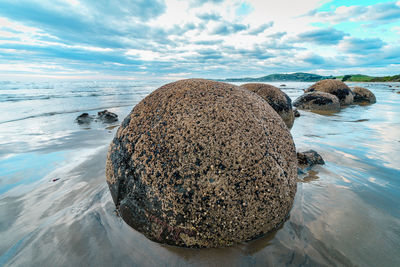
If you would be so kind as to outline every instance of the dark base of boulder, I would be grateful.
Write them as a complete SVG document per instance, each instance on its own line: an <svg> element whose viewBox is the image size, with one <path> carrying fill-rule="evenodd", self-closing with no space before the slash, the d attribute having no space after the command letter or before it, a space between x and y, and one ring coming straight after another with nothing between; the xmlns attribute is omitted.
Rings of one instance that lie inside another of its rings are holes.
<svg viewBox="0 0 400 267"><path fill-rule="evenodd" d="M299 111L297 109L293 109L293 113L295 118L300 117L301 116Z"/></svg>
<svg viewBox="0 0 400 267"><path fill-rule="evenodd" d="M334 95L328 93L316 91L312 92L306 93L297 98L293 103L296 108L304 110L319 111L340 111L340 103L338 98Z"/></svg>

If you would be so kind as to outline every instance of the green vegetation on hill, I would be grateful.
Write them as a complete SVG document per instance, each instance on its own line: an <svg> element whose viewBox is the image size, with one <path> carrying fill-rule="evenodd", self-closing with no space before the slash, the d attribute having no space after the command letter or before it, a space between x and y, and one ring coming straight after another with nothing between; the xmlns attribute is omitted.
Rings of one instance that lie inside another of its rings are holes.
<svg viewBox="0 0 400 267"><path fill-rule="evenodd" d="M399 75L389 76L379 77L375 77L370 81L375 82L400 82L400 74Z"/></svg>
<svg viewBox="0 0 400 267"><path fill-rule="evenodd" d="M376 77L359 74L354 74L356 75L348 75L340 76L336 76L336 79L339 79L343 81L358 82L399 82L400 80L400 75L388 76L380 77Z"/></svg>
<svg viewBox="0 0 400 267"><path fill-rule="evenodd" d="M336 76L336 79L342 80L342 81L359 82L366 82L371 81L374 77L366 75L358 74L354 74L356 75L348 75L340 76Z"/></svg>

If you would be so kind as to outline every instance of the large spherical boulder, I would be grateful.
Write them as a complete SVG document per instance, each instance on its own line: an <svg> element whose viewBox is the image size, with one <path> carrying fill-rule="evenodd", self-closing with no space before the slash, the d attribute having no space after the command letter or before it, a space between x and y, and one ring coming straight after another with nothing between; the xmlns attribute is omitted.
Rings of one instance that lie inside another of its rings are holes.
<svg viewBox="0 0 400 267"><path fill-rule="evenodd" d="M327 111L333 111L335 112L340 110L340 104L339 100L336 96L331 94L318 91L314 91L314 92L305 93L299 97L293 102L293 106L298 107L296 108L306 110Z"/></svg>
<svg viewBox="0 0 400 267"><path fill-rule="evenodd" d="M274 86L266 84L258 83L248 83L241 86L257 94L267 101L272 108L278 113L285 123L290 130L293 126L294 120L294 114L292 108L292 103L290 98L282 91L278 88Z"/></svg>
<svg viewBox="0 0 400 267"><path fill-rule="evenodd" d="M110 146L106 164L106 177L112 197L121 216L127 223L150 239L158 242L187 247L218 247L253 239L278 227L287 217L292 205L296 191L297 163L295 147L290 133L282 120L270 106L258 96L243 88L229 84L199 79L179 81L162 86L140 102L124 120Z"/></svg>
<svg viewBox="0 0 400 267"><path fill-rule="evenodd" d="M357 103L367 103L371 104L376 103L376 98L374 94L369 90L365 88L361 87L354 87L352 91L354 96L354 102Z"/></svg>
<svg viewBox="0 0 400 267"><path fill-rule="evenodd" d="M340 102L340 105L343 106L349 105L353 103L353 94L349 87L344 83L340 80L326 79L327 80L322 80L317 82L311 86L306 90L305 89L306 94L308 92L319 91L336 95Z"/></svg>

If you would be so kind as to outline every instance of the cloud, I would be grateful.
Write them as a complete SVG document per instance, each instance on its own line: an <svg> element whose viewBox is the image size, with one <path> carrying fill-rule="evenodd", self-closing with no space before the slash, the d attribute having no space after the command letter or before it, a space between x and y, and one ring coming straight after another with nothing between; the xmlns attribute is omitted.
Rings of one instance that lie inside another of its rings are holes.
<svg viewBox="0 0 400 267"><path fill-rule="evenodd" d="M381 49L385 44L381 39L377 38L371 38L361 39L352 37L348 37L343 40L339 45L339 49L342 51L349 53L362 54L367 54L373 51L375 51Z"/></svg>
<svg viewBox="0 0 400 267"><path fill-rule="evenodd" d="M327 11L319 12L318 10L314 10L306 14L307 16L311 16L320 21L331 22L336 23L343 22L347 21L370 22L374 21L380 23L388 23L396 21L400 19L400 5L395 2L388 2L386 3L379 3L374 5L366 6L338 6L335 10L331 11Z"/></svg>
<svg viewBox="0 0 400 267"><path fill-rule="evenodd" d="M201 45L217 45L223 43L223 40L201 40L199 41L195 41L194 44Z"/></svg>
<svg viewBox="0 0 400 267"><path fill-rule="evenodd" d="M214 21L218 21L222 19L221 15L219 15L215 13L201 13L203 14L198 14L197 17L203 20L208 21L212 20Z"/></svg>
<svg viewBox="0 0 400 267"><path fill-rule="evenodd" d="M338 44L340 40L342 40L346 35L344 32L337 30L333 28L321 28L323 29L319 29L313 30L299 34L298 37L299 40L305 42L310 42L315 43L321 45L331 45Z"/></svg>
<svg viewBox="0 0 400 267"><path fill-rule="evenodd" d="M20 1L9 1L5 0L0 2L0 14L14 20L39 28L51 35L63 40L65 42L78 42L84 44L93 44L105 47L125 47L124 38L129 37L140 38L148 36L156 32L143 23L160 15L165 11L165 2L158 0L144 0L134 1L124 0L117 5L105 0L97 1L88 1L84 4L80 3L78 7L58 0L50 1L28 1L24 0ZM160 28L157 31L158 37L163 30ZM132 20L136 20L135 24Z"/></svg>
<svg viewBox="0 0 400 267"><path fill-rule="evenodd" d="M225 23L221 23L216 26L211 32L211 34L220 35L227 35L236 33L248 29L248 25L246 25L238 23L230 24L226 22Z"/></svg>
<svg viewBox="0 0 400 267"><path fill-rule="evenodd" d="M0 77L8 67L14 65L25 75L29 69L34 73L50 72L44 65L54 66L58 73L96 73L105 77L125 75L129 77L140 75L156 77L180 77L184 75L202 77L262 76L266 73L315 70L336 71L360 67L385 68L390 72L395 71L391 65L400 63L397 33L400 24L396 23L398 4L384 5L339 7L329 12L318 11L321 0L296 1L282 0L278 2L251 0L226 1L140 0L134 1L122 0L117 4L107 0L94 1L74 0L1 0L0 8ZM391 21L390 29L381 28L373 31L369 28L361 27L359 21L380 25ZM371 7L378 7L373 15ZM340 25L334 24L341 21L347 22ZM308 16L298 17L306 12ZM38 71L33 66L38 66Z"/></svg>
<svg viewBox="0 0 400 267"><path fill-rule="evenodd" d="M287 32L277 32L275 33L274 33L267 35L268 38L275 39L280 39L284 36L287 35Z"/></svg>
<svg viewBox="0 0 400 267"><path fill-rule="evenodd" d="M216 4L220 4L225 1L223 0L190 0L191 5L195 7L201 6L207 3Z"/></svg>
<svg viewBox="0 0 400 267"><path fill-rule="evenodd" d="M300 57L304 62L309 63L313 65L321 65L325 63L325 59L323 57L313 53L307 53L307 54L301 57Z"/></svg>
<svg viewBox="0 0 400 267"><path fill-rule="evenodd" d="M267 29L272 27L274 24L272 20L271 22L263 24L253 29L248 32L251 35L257 35L263 32Z"/></svg>

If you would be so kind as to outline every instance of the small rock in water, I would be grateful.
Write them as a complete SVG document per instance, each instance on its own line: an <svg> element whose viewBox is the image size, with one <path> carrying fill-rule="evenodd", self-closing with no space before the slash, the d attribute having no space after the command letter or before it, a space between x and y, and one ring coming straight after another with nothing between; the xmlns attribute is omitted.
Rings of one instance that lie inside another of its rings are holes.
<svg viewBox="0 0 400 267"><path fill-rule="evenodd" d="M281 84L280 87L286 87L286 85L285 84Z"/></svg>
<svg viewBox="0 0 400 267"><path fill-rule="evenodd" d="M294 118L295 117L300 117L301 116L299 111L295 108L296 109L293 109Z"/></svg>
<svg viewBox="0 0 400 267"><path fill-rule="evenodd" d="M106 110L98 112L98 119L105 123L109 123L118 121L118 115L114 113L107 111L109 110Z"/></svg>
<svg viewBox="0 0 400 267"><path fill-rule="evenodd" d="M76 122L79 124L88 124L92 121L93 121L94 118L87 113L83 113L76 118Z"/></svg>
<svg viewBox="0 0 400 267"><path fill-rule="evenodd" d="M397 91L397 94L400 94L400 91Z"/></svg>
<svg viewBox="0 0 400 267"><path fill-rule="evenodd" d="M307 172L309 170L315 165L319 164L320 165L324 165L325 163L322 157L316 151L312 150L308 150L308 151L301 152L297 152L298 166L298 172L301 173Z"/></svg>

